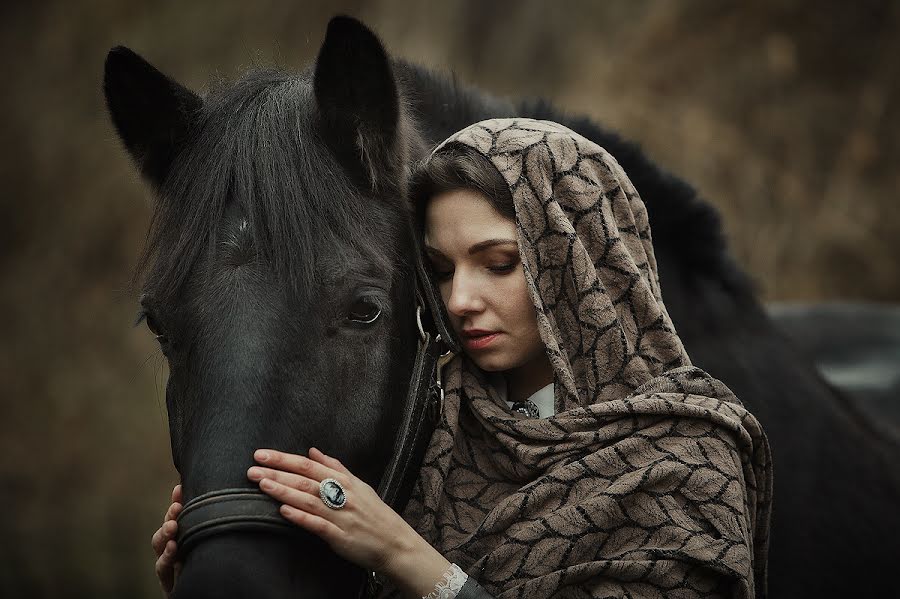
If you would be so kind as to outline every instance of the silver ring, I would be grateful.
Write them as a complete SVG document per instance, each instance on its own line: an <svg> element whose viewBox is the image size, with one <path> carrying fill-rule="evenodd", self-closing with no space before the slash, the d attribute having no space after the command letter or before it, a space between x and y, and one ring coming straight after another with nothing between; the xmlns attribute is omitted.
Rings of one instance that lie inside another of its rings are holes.
<svg viewBox="0 0 900 599"><path fill-rule="evenodd" d="M319 489L319 494L322 501L326 506L332 509L340 509L344 507L347 500L345 491L341 484L336 480L332 478L326 478L320 482Z"/></svg>

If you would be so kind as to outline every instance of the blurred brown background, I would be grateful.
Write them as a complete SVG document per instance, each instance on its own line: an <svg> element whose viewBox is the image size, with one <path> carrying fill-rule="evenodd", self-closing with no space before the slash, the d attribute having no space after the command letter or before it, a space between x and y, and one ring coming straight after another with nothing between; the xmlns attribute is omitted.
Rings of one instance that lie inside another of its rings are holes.
<svg viewBox="0 0 900 599"><path fill-rule="evenodd" d="M164 401L165 368L145 328L129 328L137 304L128 283L150 216L150 200L108 122L101 92L102 63L109 47L123 43L194 89L261 64L297 69L315 57L329 17L340 12L356 15L378 31L391 53L457 72L461 78L503 95L541 95L570 111L584 113L641 144L658 163L686 179L722 211L735 255L757 280L765 300L900 300L897 260L900 238L898 151L900 147L900 3L889 0L721 2L717 0L584 2L375 0L368 2L132 2L51 0L0 8L0 61L3 66L0 225L2 343L0 347L0 502L0 595L7 597L159 597L148 540L161 519L175 476L170 461Z"/></svg>

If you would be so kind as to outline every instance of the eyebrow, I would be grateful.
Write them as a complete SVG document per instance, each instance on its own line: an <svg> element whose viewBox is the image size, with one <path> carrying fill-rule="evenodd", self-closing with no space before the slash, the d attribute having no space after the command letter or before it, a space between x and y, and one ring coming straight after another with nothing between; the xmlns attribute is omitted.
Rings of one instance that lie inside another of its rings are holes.
<svg viewBox="0 0 900 599"><path fill-rule="evenodd" d="M486 249L500 245L509 245L516 246L518 245L516 240L498 238L485 240L472 245L468 250L468 254L472 255ZM432 247L426 245L424 248L427 253L435 254L443 256L443 253Z"/></svg>

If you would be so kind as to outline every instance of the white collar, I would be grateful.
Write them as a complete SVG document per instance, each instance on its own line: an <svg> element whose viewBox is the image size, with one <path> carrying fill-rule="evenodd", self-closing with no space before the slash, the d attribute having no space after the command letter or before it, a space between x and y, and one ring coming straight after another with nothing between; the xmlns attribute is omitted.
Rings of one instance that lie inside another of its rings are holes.
<svg viewBox="0 0 900 599"><path fill-rule="evenodd" d="M526 399L536 405L538 409L540 418L546 418L555 414L555 384L551 382L531 395ZM507 400L508 394L506 380L504 376L500 373L494 372L488 373L488 380L497 390L502 400L506 403L508 407L512 408L513 402Z"/></svg>

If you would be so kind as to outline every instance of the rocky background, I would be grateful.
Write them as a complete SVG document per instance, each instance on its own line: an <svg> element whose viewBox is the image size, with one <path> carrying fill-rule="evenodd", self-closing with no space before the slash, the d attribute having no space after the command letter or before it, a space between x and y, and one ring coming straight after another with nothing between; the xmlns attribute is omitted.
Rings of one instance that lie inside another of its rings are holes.
<svg viewBox="0 0 900 599"><path fill-rule="evenodd" d="M391 52L443 69L501 95L544 96L570 112L585 113L640 144L660 164L691 182L722 212L735 256L757 281L764 300L900 300L900 213L898 209L900 130L900 4L891 0L722 2L718 0L626 0L602 2L490 0L306 2L47 0L35 3L4 3L0 11L0 64L2 68L0 147L0 319L0 506L0 597L159 597L149 540L161 518L176 477L170 461L163 391L166 375L163 361L144 328L130 328L137 302L128 282L149 221L152 200L123 151L105 113L101 88L103 60L110 46L123 43L195 90L263 64L297 70L315 57L330 15L355 14L379 32Z"/></svg>

